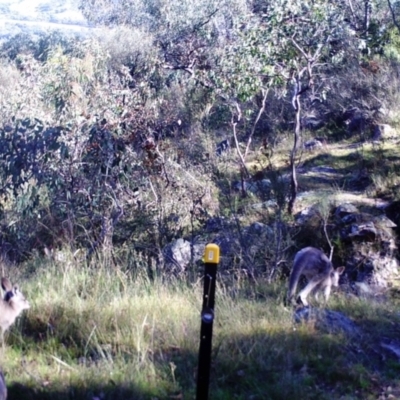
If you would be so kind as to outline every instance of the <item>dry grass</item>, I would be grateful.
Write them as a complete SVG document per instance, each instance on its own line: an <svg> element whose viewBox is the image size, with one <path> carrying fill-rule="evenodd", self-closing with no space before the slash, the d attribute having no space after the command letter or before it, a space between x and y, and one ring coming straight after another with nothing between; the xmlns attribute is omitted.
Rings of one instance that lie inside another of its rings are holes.
<svg viewBox="0 0 400 400"><path fill-rule="evenodd" d="M11 399L162 399L178 398L193 399L195 394L202 291L201 282L190 284L181 281L165 282L157 279L151 282L139 273L136 277L120 268L88 268L71 260L35 267L38 271L19 282L33 306L10 332L2 364L6 377ZM339 295L333 296L331 306L352 318L362 330L362 337L348 337L344 334L321 333L312 325L294 325L291 311L283 306L284 287L279 284L268 285L261 281L252 285L226 286L220 281L217 289L210 394L210 399L286 399L291 398L314 399L374 399L388 386L399 388L397 358L379 345L382 340L396 342L399 333L400 319L396 311L396 301L368 301Z"/></svg>

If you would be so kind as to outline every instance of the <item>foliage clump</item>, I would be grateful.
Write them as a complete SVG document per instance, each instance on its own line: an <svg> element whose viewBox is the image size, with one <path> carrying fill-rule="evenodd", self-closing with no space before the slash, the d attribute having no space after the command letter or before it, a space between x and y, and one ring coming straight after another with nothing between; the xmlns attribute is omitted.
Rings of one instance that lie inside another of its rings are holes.
<svg viewBox="0 0 400 400"><path fill-rule="evenodd" d="M291 214L296 211L296 198L299 187L297 169L302 161L305 138L316 136L328 144L344 138L351 140L370 140L376 124L396 122L396 102L399 80L394 76L398 38L397 6L376 1L362 3L284 0L272 3L210 0L201 4L190 2L117 2L105 0L93 0L80 4L85 16L98 28L95 35L77 41L57 33L35 39L19 35L2 44L0 104L2 157L1 164L2 253L16 261L28 258L35 253L67 246L74 250L83 249L90 256L97 251L108 251L111 260L118 250L131 247L146 254L152 262L162 263L163 247L172 240L182 236L191 240L200 234L210 218L227 217L234 220L240 237L242 227L257 218L274 225L278 232L290 232ZM285 245L279 238L274 246L273 271L284 256ZM274 210L255 214L248 211L259 201L273 205ZM268 177L280 176L285 185L275 185ZM216 147L224 142L224 155Z"/></svg>

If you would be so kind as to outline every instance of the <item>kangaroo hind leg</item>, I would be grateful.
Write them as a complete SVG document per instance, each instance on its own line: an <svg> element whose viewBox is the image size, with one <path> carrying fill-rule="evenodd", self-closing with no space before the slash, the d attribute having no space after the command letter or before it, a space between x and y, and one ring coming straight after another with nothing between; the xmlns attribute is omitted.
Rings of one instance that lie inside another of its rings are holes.
<svg viewBox="0 0 400 400"><path fill-rule="evenodd" d="M321 277L320 275L316 275L308 282L304 289L301 290L298 296L298 303L300 303L304 306L308 306L307 297L314 289L319 289L317 288L321 283Z"/></svg>

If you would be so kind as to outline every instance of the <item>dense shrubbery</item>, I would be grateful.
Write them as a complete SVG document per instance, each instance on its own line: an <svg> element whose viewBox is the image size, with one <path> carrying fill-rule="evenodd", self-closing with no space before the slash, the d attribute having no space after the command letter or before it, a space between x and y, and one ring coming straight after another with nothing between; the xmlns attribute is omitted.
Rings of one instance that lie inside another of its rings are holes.
<svg viewBox="0 0 400 400"><path fill-rule="evenodd" d="M101 0L81 3L86 16L95 23L109 25L97 37L74 41L55 34L35 40L19 36L3 43L0 75L1 155L1 250L16 261L29 256L32 251L68 245L72 248L83 248L90 253L101 249L113 253L113 246L127 244L141 250L148 249L148 255L157 259L163 247L174 237L196 233L207 218L240 210L229 198L231 181L263 173L266 167L280 173L281 166L268 164L275 145L296 128L321 128L318 134L329 141L348 130L346 123L356 114L369 123L397 121L397 72L398 32L384 5L377 1L366 2L374 6L366 19L367 8L350 8L347 2L278 1L268 5L260 2L251 5L243 1L208 2L200 4L180 1L161 3L131 2L120 9L118 3ZM227 138L238 151L220 162L215 155L216 143ZM261 146L264 150L253 153L249 168L249 154Z"/></svg>

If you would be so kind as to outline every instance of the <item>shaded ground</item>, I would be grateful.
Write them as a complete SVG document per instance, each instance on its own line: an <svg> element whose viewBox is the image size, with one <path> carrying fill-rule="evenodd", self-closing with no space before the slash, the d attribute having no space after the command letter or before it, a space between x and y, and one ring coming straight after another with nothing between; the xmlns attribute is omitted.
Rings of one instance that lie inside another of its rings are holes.
<svg viewBox="0 0 400 400"><path fill-rule="evenodd" d="M359 205L377 208L385 208L395 196L393 182L386 179L392 175L397 175L400 170L400 149L396 142L381 143L378 145L367 143L339 143L330 145L311 153L304 153L298 169L298 181L299 187L297 208L301 208L329 196L329 201L341 203L346 202L352 202Z"/></svg>

